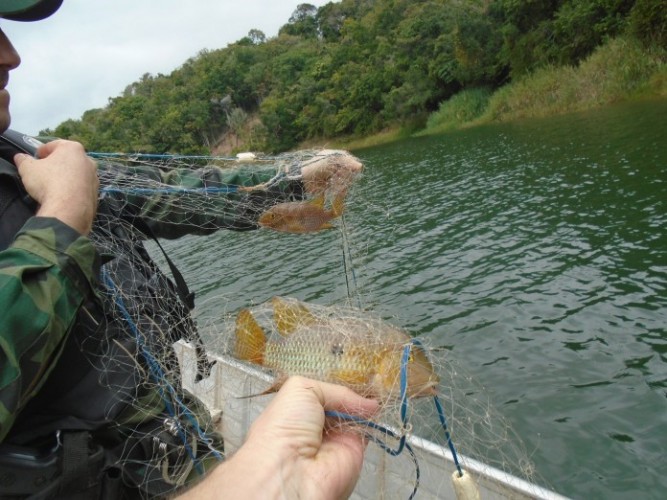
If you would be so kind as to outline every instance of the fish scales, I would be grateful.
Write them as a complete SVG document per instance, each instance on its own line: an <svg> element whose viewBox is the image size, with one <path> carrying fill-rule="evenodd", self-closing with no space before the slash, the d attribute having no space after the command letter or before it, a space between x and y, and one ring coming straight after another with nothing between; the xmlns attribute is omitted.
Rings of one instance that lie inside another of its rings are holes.
<svg viewBox="0 0 667 500"><path fill-rule="evenodd" d="M267 341L264 363L267 367L275 369L287 375L301 375L331 382L339 382L342 375L354 380L358 385L368 384L374 373L373 352L380 346L379 342L371 342L368 336L358 331L346 334L342 331L318 326L302 328L286 338L276 335Z"/></svg>

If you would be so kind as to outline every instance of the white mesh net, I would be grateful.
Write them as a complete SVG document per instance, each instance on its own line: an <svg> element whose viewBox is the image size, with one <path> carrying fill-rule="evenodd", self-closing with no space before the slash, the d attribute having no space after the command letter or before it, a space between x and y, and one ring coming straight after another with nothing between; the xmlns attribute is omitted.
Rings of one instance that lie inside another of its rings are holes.
<svg viewBox="0 0 667 500"><path fill-rule="evenodd" d="M178 485L224 457L224 451L205 410L183 390L172 344L182 338L198 348L196 372L206 382L210 367L206 354L230 354L249 366L266 370L280 380L293 373L348 386L360 393L380 400L382 411L371 422L355 422L343 415L330 415L330 423L368 434L373 447L404 471L394 492L386 492L386 498L407 498L423 490L425 480L436 494L452 489L449 476L427 475L426 463L433 460L415 440L415 435L460 458L460 466L469 474L482 477L478 461L530 482L544 483L536 477L527 452L505 419L493 408L484 392L447 351L414 340L407 332L359 308L306 303L284 297L230 311L209 314L200 328L207 333L202 341L188 311L188 288L170 284L147 257L142 242L150 237L175 238L188 234L209 234L221 229L245 230L260 227L297 234L339 227L345 253L348 229L341 222L347 204L355 201L348 191L361 166L353 156L341 151L310 151L257 159L249 164L232 159L179 157L156 158L139 156L100 158L101 208L92 237L105 262L102 273L107 328L119 333L107 337L107 343L90 359L104 374L103 383L118 394L103 413L129 430L123 461L135 462L138 479L151 492L151 483ZM148 448L158 467L147 467L130 448ZM160 415L158 433L147 421L150 414ZM210 299L197 307L225 309ZM209 382L209 392L221 382Z"/></svg>
<svg viewBox="0 0 667 500"><path fill-rule="evenodd" d="M413 338L406 332L366 311L348 306L325 306L283 297L274 297L267 302L232 313L215 326L209 325L215 332L209 346L211 352L227 354L275 375L273 383L267 381L261 389L243 396L263 398L264 390L273 392L288 375L299 375L346 386L365 396L379 399L382 409L371 421L360 421L348 415L330 415L330 425L347 427L351 432L364 432L372 442L371 447L387 456L381 460L393 462L389 469L403 471L395 491L376 491L370 498L420 498L419 492L426 487L430 494L452 490L451 478L443 471L456 468L456 460L464 474L469 474L477 480L487 481L489 467L525 482L528 496L542 496L543 490L536 486L531 494L531 483L544 485L530 462L530 455L506 419L494 409L483 389L452 357L446 349L432 347L427 340ZM451 462L446 467L444 458L434 466L444 472L433 477L433 445Z"/></svg>
<svg viewBox="0 0 667 500"><path fill-rule="evenodd" d="M90 237L102 258L100 303L87 304L83 311L85 327L75 336L78 348L94 367L92 378L106 391L103 407L92 409L86 420L114 422L114 437L109 438L124 472L122 480L139 485L146 496L167 494L224 457L222 443L207 416L209 412L182 388L178 364L172 345L180 339L192 342L198 349L198 378L208 377L210 368L204 346L190 313L192 298L184 279L165 253L164 259L169 269L162 272L146 251L144 241L151 239L159 246L157 238L175 238L189 234L210 234L220 229L247 230L264 226L274 230L301 233L330 228L342 212L348 185L362 166L353 156L341 151L309 151L269 158L236 159L102 155L98 157L101 192L97 217Z"/></svg>

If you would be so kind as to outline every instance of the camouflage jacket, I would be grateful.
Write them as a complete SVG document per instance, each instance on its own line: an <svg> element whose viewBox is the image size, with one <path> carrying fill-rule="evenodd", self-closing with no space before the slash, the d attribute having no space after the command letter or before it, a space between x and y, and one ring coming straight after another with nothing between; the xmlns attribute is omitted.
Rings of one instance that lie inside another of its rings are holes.
<svg viewBox="0 0 667 500"><path fill-rule="evenodd" d="M157 267L141 242L147 238L145 225L157 236L174 238L188 233L205 234L221 228L240 230L254 229L260 213L273 203L303 197L303 185L298 179L277 175L275 165L262 169L244 170L209 167L166 171L155 167L100 164L99 173L102 188L97 216L88 239L55 219L28 216L13 240L0 253L0 366L0 439L19 444L30 443L35 436L47 436L64 429L85 429L94 432L110 426L129 429L117 442L120 448L133 431L162 412L182 403L183 396L171 344L180 337L190 341L196 333L195 325L173 282ZM238 186L252 186L269 181L266 187L253 191L238 190ZM3 213L2 192L0 188L0 220L11 216L11 209ZM155 381L154 363L165 380ZM7 176L0 175L0 186L7 183Z"/></svg>
<svg viewBox="0 0 667 500"><path fill-rule="evenodd" d="M27 221L11 246L0 254L0 306L3 312L0 318L0 440L4 439L15 420L17 414L42 386L52 367L52 363L62 349L67 334L71 328L85 297L92 296L96 281L95 270L96 253L91 241L56 219L35 217Z"/></svg>

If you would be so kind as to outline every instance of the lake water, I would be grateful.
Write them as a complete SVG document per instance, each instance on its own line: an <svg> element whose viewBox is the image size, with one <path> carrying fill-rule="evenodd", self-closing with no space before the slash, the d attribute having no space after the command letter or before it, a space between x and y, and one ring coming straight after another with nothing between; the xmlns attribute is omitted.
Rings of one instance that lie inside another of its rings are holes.
<svg viewBox="0 0 667 500"><path fill-rule="evenodd" d="M293 235L261 231L246 233L223 232L204 238L189 238L167 244L198 297L198 314L204 327L223 315L278 294L324 304L357 303L439 346L447 346L449 354L483 385L497 408L521 436L540 475L558 492L576 498L663 498L667 489L667 100L620 105L574 115L475 128L449 134L413 139L355 152L365 163L365 173L350 195L344 233L331 231L310 235Z"/></svg>

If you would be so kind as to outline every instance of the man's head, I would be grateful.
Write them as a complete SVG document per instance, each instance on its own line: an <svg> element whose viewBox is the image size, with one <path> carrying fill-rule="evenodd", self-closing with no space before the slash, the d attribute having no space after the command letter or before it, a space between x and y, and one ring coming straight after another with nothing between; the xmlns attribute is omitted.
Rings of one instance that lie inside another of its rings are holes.
<svg viewBox="0 0 667 500"><path fill-rule="evenodd" d="M61 5L63 0L1 0L0 5L0 20L25 21L34 21L43 19L54 13ZM0 29L0 132L4 132L10 125L9 103L10 99L6 88L9 77L9 72L17 67L20 63L20 57L6 36Z"/></svg>

